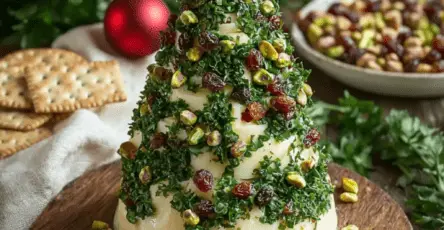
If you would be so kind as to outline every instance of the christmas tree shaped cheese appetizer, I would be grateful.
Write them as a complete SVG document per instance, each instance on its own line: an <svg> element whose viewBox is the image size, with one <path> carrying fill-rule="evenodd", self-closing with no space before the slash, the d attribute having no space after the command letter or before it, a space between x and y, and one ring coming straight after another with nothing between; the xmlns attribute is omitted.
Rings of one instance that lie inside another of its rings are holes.
<svg viewBox="0 0 444 230"><path fill-rule="evenodd" d="M156 63L148 67L149 75L130 128L131 140L122 144L119 152L122 157L122 180L114 226L116 230L151 229L175 230L186 229L305 229L336 229L337 221L332 195L333 189L327 174L327 162L329 157L316 143L320 136L304 109L311 105L312 88L305 83L310 72L295 60L288 36L283 32L278 0L181 0L181 15L170 17L169 28L162 33L162 48L156 55Z"/></svg>

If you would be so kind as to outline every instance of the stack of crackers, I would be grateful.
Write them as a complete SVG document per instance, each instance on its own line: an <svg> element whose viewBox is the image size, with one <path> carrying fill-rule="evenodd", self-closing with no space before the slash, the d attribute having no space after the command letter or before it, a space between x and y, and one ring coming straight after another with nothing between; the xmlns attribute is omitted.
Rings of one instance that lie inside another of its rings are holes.
<svg viewBox="0 0 444 230"><path fill-rule="evenodd" d="M68 117L74 111L83 108L99 107L105 104L126 101L126 95L120 73L119 66L116 61L95 62L89 62L82 57L72 52L59 49L27 49L12 53L0 59L0 159L5 158L52 135L51 129L55 122Z"/></svg>

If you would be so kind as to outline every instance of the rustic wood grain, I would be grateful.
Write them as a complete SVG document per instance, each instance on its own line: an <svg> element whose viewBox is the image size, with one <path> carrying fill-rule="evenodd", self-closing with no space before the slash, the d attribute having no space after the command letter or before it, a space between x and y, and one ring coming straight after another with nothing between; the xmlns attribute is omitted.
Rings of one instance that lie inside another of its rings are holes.
<svg viewBox="0 0 444 230"><path fill-rule="evenodd" d="M31 228L35 230L40 229L63 229L70 230L89 229L93 220L101 220L111 224L113 219L114 213L117 203L116 192L118 188L120 177L120 163L116 162L85 174L67 186L47 207L37 219ZM407 217L400 206L387 194L377 186L363 177L336 164L329 164L329 170L332 180L336 185L335 195L339 224L340 228L349 224L354 224L363 229L376 229L381 230L386 229L407 230L412 229ZM340 182L342 177L347 177L355 179L358 183L360 187L359 197L360 201L354 204L346 204L337 199L338 196L342 191Z"/></svg>

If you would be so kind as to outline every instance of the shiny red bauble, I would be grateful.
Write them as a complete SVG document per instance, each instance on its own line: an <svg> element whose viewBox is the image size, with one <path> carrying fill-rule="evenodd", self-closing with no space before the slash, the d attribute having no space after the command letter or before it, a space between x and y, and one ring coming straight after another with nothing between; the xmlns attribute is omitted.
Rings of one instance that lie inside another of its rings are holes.
<svg viewBox="0 0 444 230"><path fill-rule="evenodd" d="M128 57L142 57L153 53L160 48L160 32L168 28L167 23L170 13L167 7L162 0L114 0L108 7L104 20L104 27L106 38L111 45L122 54Z"/></svg>

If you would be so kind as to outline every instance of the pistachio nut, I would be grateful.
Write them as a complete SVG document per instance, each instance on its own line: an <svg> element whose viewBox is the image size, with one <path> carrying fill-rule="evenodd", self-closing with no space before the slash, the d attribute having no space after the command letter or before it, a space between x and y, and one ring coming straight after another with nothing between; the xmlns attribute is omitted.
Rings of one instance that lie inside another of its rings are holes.
<svg viewBox="0 0 444 230"><path fill-rule="evenodd" d="M222 47L222 51L226 53L230 51L235 47L236 43L234 41L228 40L223 40L219 42Z"/></svg>
<svg viewBox="0 0 444 230"><path fill-rule="evenodd" d="M274 40L273 40L272 44L274 48L275 48L277 52L281 52L280 53L285 51L286 47L286 43L285 39L281 38L279 38Z"/></svg>
<svg viewBox="0 0 444 230"><path fill-rule="evenodd" d="M149 166L145 166L144 169L143 167L139 174L139 180L140 180L142 184L146 184L150 182L152 178L151 170Z"/></svg>
<svg viewBox="0 0 444 230"><path fill-rule="evenodd" d="M377 12L376 14L375 12L375 25L378 30L381 30L386 27L385 23L384 18L381 12Z"/></svg>
<svg viewBox="0 0 444 230"><path fill-rule="evenodd" d="M199 224L200 220L199 216L191 210L189 209L183 212L183 219L186 225L193 226L195 226Z"/></svg>
<svg viewBox="0 0 444 230"><path fill-rule="evenodd" d="M344 47L339 45L340 46L334 46L329 48L326 52L327 56L331 57L332 58L337 58L344 54L345 50Z"/></svg>
<svg viewBox="0 0 444 230"><path fill-rule="evenodd" d="M130 159L135 159L136 153L138 149L137 148L132 142L128 141L121 144L119 150L118 149L119 156L120 154L123 158Z"/></svg>
<svg viewBox="0 0 444 230"><path fill-rule="evenodd" d="M139 110L140 115L143 116L150 113L151 111L151 109L148 103L144 100L142 104L140 105Z"/></svg>
<svg viewBox="0 0 444 230"><path fill-rule="evenodd" d="M365 67L369 61L373 60L376 61L377 57L374 55L370 53L366 53L363 55L357 60L356 65L360 67Z"/></svg>
<svg viewBox="0 0 444 230"><path fill-rule="evenodd" d="M294 185L299 188L304 188L306 186L306 182L303 176L296 172L289 172L286 177L287 182L293 185Z"/></svg>
<svg viewBox="0 0 444 230"><path fill-rule="evenodd" d="M401 27L402 21L402 16L400 11L394 10L390 10L384 14L384 18L386 23L388 26L393 28L397 30Z"/></svg>
<svg viewBox="0 0 444 230"><path fill-rule="evenodd" d="M387 62L384 58L380 57L381 58L377 58L376 62L382 67L385 67L387 63Z"/></svg>
<svg viewBox="0 0 444 230"><path fill-rule="evenodd" d="M326 14L322 16L317 18L312 22L321 28L336 24L336 19L334 15L330 14Z"/></svg>
<svg viewBox="0 0 444 230"><path fill-rule="evenodd" d="M289 55L285 53L280 53L277 60L276 59L275 63L278 68L283 68L291 66L292 62L290 55Z"/></svg>
<svg viewBox="0 0 444 230"><path fill-rule="evenodd" d="M313 158L310 157L310 158L302 162L300 166L303 172L307 172L311 170L315 165L316 162L315 162Z"/></svg>
<svg viewBox="0 0 444 230"><path fill-rule="evenodd" d="M268 16L275 13L276 11L276 9L272 1L268 0L266 0L260 5L260 9L261 13L267 16Z"/></svg>
<svg viewBox="0 0 444 230"><path fill-rule="evenodd" d="M199 127L195 127L188 135L188 144L191 145L197 145L204 136L205 133L204 133L203 129Z"/></svg>
<svg viewBox="0 0 444 230"><path fill-rule="evenodd" d="M345 192L340 195L340 200L347 203L356 203L358 200L358 195L354 193L346 192Z"/></svg>
<svg viewBox="0 0 444 230"><path fill-rule="evenodd" d="M362 39L362 33L358 31L354 31L356 32L353 32L351 36L353 40L357 43Z"/></svg>
<svg viewBox="0 0 444 230"><path fill-rule="evenodd" d="M338 16L337 19L337 28L340 30L345 30L343 31L349 30L352 25L352 22L347 18L343 16Z"/></svg>
<svg viewBox="0 0 444 230"><path fill-rule="evenodd" d="M192 112L188 110L183 110L180 114L180 120L182 123L186 125L191 126L195 124L197 120L197 116Z"/></svg>
<svg viewBox="0 0 444 230"><path fill-rule="evenodd" d="M362 37L358 44L358 47L362 49L364 49L370 47L373 43L373 38L375 35L376 34L374 30L370 29L369 29L362 31Z"/></svg>
<svg viewBox="0 0 444 230"><path fill-rule="evenodd" d="M375 27L375 18L372 13L367 13L361 17L359 21L359 25L364 29L370 29Z"/></svg>
<svg viewBox="0 0 444 230"><path fill-rule="evenodd" d="M312 88L309 84L305 83L303 85L303 89L306 95L308 96L312 96L313 94L313 92Z"/></svg>
<svg viewBox="0 0 444 230"><path fill-rule="evenodd" d="M359 230L359 228L355 225L348 225L345 227L341 228L341 230Z"/></svg>
<svg viewBox="0 0 444 230"><path fill-rule="evenodd" d="M110 228L108 224L104 222L96 220L94 220L92 224L92 225L91 229L94 230L109 230Z"/></svg>
<svg viewBox="0 0 444 230"><path fill-rule="evenodd" d="M336 41L334 37L332 36L324 36L319 39L316 44L316 48L321 51L325 50L335 45L336 43Z"/></svg>
<svg viewBox="0 0 444 230"><path fill-rule="evenodd" d="M433 67L431 65L423 63L420 63L417 68L416 71L420 73L429 73L433 72Z"/></svg>
<svg viewBox="0 0 444 230"><path fill-rule="evenodd" d="M186 55L188 60L193 61L191 62L196 62L200 60L203 54L203 53L199 48L195 47L192 47L194 48L190 48L187 52Z"/></svg>
<svg viewBox="0 0 444 230"><path fill-rule="evenodd" d="M247 145L246 143L242 141L237 141L231 148L231 155L236 158L238 158L242 156L247 150Z"/></svg>
<svg viewBox="0 0 444 230"><path fill-rule="evenodd" d="M174 88L179 88L185 84L187 80L187 77L182 74L178 69L173 75L171 81L171 86Z"/></svg>
<svg viewBox="0 0 444 230"><path fill-rule="evenodd" d="M271 43L267 41L264 40L259 43L259 49L261 53L263 56L264 57L273 61L276 61L278 58L278 53Z"/></svg>
<svg viewBox="0 0 444 230"><path fill-rule="evenodd" d="M370 69L382 71L383 70L381 66L375 61L377 60L369 60L371 61L367 62L366 68L369 68Z"/></svg>
<svg viewBox="0 0 444 230"><path fill-rule="evenodd" d="M186 10L185 12L184 10L180 16L180 21L185 25L195 24L199 21L196 15L191 11L190 10Z"/></svg>
<svg viewBox="0 0 444 230"><path fill-rule="evenodd" d="M297 100L296 98L297 103L303 106L305 106L307 104L307 100L308 100L307 96L304 90L301 88L298 93Z"/></svg>
<svg viewBox="0 0 444 230"><path fill-rule="evenodd" d="M222 139L222 136L220 132L216 130L214 131L212 131L207 137L207 144L210 146L217 146L221 143Z"/></svg>
<svg viewBox="0 0 444 230"><path fill-rule="evenodd" d="M273 82L274 78L273 75L266 70L261 68L253 75L253 79L254 83L258 84L259 85L267 85Z"/></svg>
<svg viewBox="0 0 444 230"><path fill-rule="evenodd" d="M308 39L311 44L315 44L320 37L322 36L323 32L322 28L313 23L308 27L307 34Z"/></svg>
<svg viewBox="0 0 444 230"><path fill-rule="evenodd" d="M343 189L347 192L349 192L357 194L359 190L359 189L358 185L356 181L350 178L343 177L342 180L343 185Z"/></svg>

